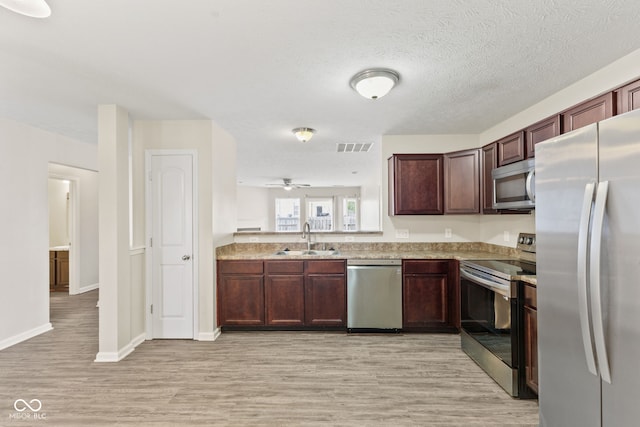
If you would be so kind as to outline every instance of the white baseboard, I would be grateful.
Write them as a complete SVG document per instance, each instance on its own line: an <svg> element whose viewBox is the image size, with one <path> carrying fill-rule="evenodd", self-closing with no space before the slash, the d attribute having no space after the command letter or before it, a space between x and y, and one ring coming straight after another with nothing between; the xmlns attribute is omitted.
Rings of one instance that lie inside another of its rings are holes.
<svg viewBox="0 0 640 427"><path fill-rule="evenodd" d="M2 350L9 347L34 337L43 333L49 331L53 329L52 323L47 323L27 331L21 333L0 341L0 350Z"/></svg>
<svg viewBox="0 0 640 427"><path fill-rule="evenodd" d="M145 335L144 333L137 336L121 349L117 352L101 352L97 353L96 357L95 362L118 362L122 360L134 351L137 346L145 340Z"/></svg>
<svg viewBox="0 0 640 427"><path fill-rule="evenodd" d="M95 284L88 285L80 288L74 293L70 295L76 295L91 291L99 288L99 283L95 283Z"/></svg>
<svg viewBox="0 0 640 427"><path fill-rule="evenodd" d="M220 336L221 332L220 328L217 328L215 331L211 332L200 332L197 339L199 341L214 341Z"/></svg>

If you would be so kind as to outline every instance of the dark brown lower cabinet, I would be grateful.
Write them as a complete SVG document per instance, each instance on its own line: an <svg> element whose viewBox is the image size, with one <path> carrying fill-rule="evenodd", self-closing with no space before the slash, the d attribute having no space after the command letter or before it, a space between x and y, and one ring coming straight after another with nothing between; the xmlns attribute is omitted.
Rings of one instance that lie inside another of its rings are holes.
<svg viewBox="0 0 640 427"><path fill-rule="evenodd" d="M304 307L305 303L304 292L304 261L290 260L292 261L265 261L266 280L265 287L266 326L302 326L304 323Z"/></svg>
<svg viewBox="0 0 640 427"><path fill-rule="evenodd" d="M217 290L218 324L232 326L260 326L265 324L265 313L263 261L239 261L231 260L229 261L218 261L218 285Z"/></svg>
<svg viewBox="0 0 640 427"><path fill-rule="evenodd" d="M525 377L527 386L532 389L535 393L538 393L538 353L537 330L537 314L536 291L536 287L524 283L524 311L523 315L524 323L524 351Z"/></svg>
<svg viewBox="0 0 640 427"><path fill-rule="evenodd" d="M337 329L346 328L346 260L275 260L255 261L223 260L218 262L218 325L232 329L276 329L280 328L305 329Z"/></svg>
<svg viewBox="0 0 640 427"><path fill-rule="evenodd" d="M337 327L346 327L346 261L342 260L331 261L307 261L305 272L305 325L310 326Z"/></svg>
<svg viewBox="0 0 640 427"><path fill-rule="evenodd" d="M403 330L411 331L442 332L458 332L460 327L459 312L459 289L457 271L458 262L454 260L403 260Z"/></svg>
<svg viewBox="0 0 640 427"><path fill-rule="evenodd" d="M50 291L69 291L69 251L50 251Z"/></svg>

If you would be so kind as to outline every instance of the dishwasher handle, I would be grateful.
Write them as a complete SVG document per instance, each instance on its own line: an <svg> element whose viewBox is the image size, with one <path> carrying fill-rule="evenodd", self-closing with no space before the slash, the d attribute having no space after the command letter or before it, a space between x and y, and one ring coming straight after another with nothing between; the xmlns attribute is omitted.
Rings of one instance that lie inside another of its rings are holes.
<svg viewBox="0 0 640 427"><path fill-rule="evenodd" d="M398 266L402 265L402 259L347 259L347 266Z"/></svg>

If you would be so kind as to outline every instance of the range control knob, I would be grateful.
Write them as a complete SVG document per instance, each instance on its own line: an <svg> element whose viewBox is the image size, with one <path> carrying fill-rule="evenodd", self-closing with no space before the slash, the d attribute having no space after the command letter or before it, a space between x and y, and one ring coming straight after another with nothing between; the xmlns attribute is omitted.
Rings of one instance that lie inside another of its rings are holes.
<svg viewBox="0 0 640 427"><path fill-rule="evenodd" d="M533 239L531 237L527 237L525 241L525 242L527 245L531 245L533 243Z"/></svg>
<svg viewBox="0 0 640 427"><path fill-rule="evenodd" d="M518 243L523 244L525 243L525 238L524 236L520 236L518 240Z"/></svg>

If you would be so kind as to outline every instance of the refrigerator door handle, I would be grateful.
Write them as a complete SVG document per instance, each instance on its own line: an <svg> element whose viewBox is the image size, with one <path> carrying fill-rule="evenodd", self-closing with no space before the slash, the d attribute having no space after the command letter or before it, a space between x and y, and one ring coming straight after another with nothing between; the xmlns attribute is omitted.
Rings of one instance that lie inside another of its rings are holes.
<svg viewBox="0 0 640 427"><path fill-rule="evenodd" d="M592 315L596 353L601 379L611 384L611 378L605 340L601 292L600 274L601 260L602 236L606 203L608 191L608 181L603 181L598 184L594 210L593 226L591 240L590 263L590 287Z"/></svg>
<svg viewBox="0 0 640 427"><path fill-rule="evenodd" d="M577 268L577 275L579 315L585 356L588 369L593 375L598 375L595 359L593 346L591 326L589 319L587 277L588 265L587 260L588 238L590 220L595 187L595 183L587 183L585 187L584 195L581 210L578 235Z"/></svg>

